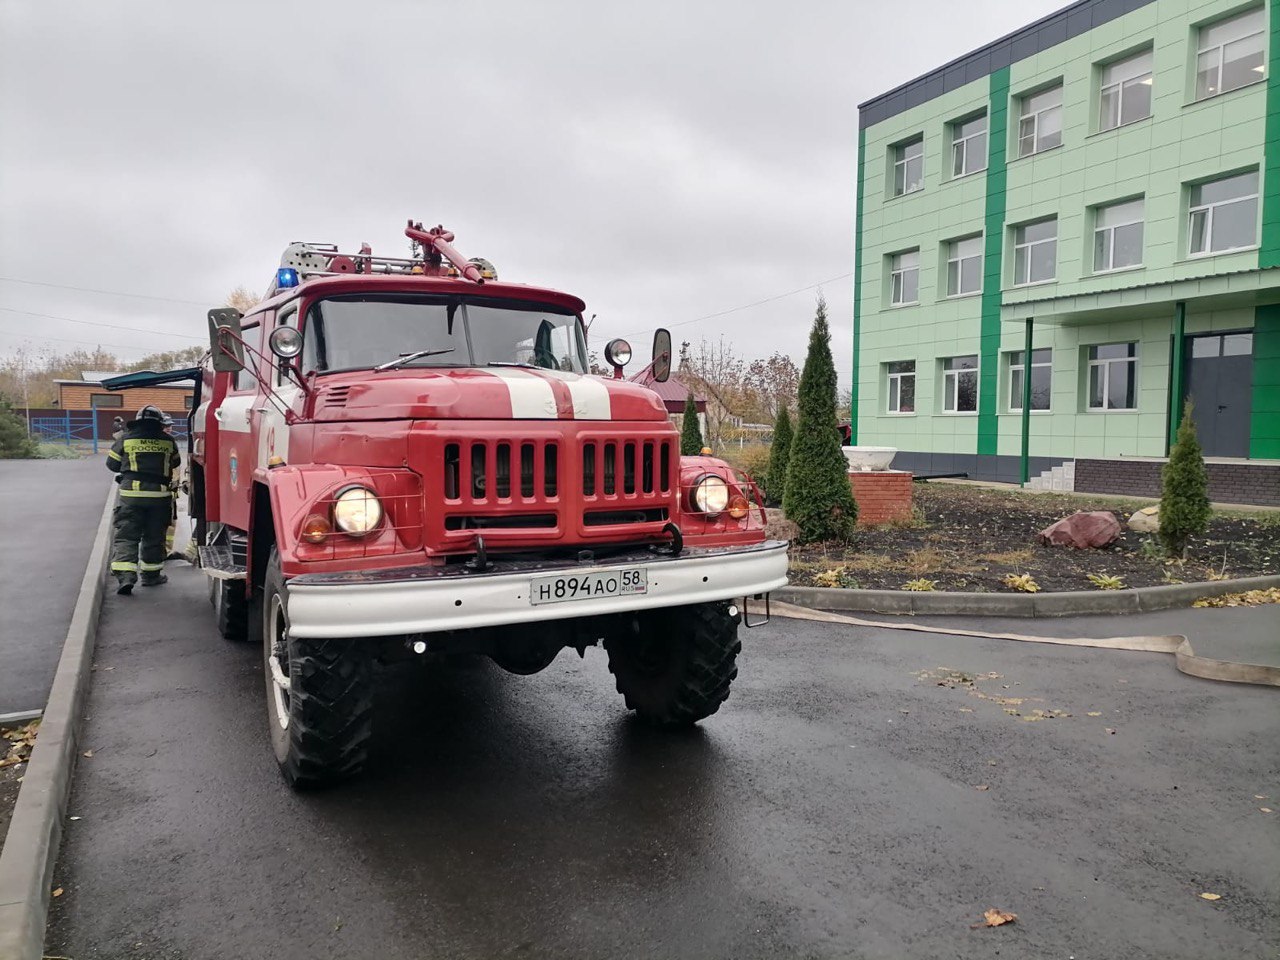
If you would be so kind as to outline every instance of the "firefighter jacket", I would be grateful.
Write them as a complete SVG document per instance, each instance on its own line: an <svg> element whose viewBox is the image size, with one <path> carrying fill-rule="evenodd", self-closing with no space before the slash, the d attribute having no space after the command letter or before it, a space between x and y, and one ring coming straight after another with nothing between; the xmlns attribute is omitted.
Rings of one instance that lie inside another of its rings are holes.
<svg viewBox="0 0 1280 960"><path fill-rule="evenodd" d="M180 460L178 445L172 437L165 433L163 423L147 419L130 421L125 430L114 442L107 456L107 468L119 474L120 496L127 498L167 498L171 496Z"/></svg>

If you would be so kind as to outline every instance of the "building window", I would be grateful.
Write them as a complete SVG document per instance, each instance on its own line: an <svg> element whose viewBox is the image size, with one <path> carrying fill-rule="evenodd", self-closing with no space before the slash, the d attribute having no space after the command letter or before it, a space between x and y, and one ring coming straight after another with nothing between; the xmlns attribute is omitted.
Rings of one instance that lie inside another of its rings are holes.
<svg viewBox="0 0 1280 960"><path fill-rule="evenodd" d="M886 364L888 405L887 412L894 414L915 413L914 395L915 391L915 361L900 361Z"/></svg>
<svg viewBox="0 0 1280 960"><path fill-rule="evenodd" d="M982 287L983 253L983 239L981 235L948 242L947 247L947 296L958 296L980 292Z"/></svg>
<svg viewBox="0 0 1280 960"><path fill-rule="evenodd" d="M919 250L892 255L891 260L891 282L890 303L895 306L909 305L918 303L919 264Z"/></svg>
<svg viewBox="0 0 1280 960"><path fill-rule="evenodd" d="M1131 410L1136 408L1137 342L1114 344L1088 347L1088 406L1090 410Z"/></svg>
<svg viewBox="0 0 1280 960"><path fill-rule="evenodd" d="M1236 89L1266 78L1265 42L1266 21L1264 8L1259 7L1242 14L1198 28L1196 70L1196 99L1200 100Z"/></svg>
<svg viewBox="0 0 1280 960"><path fill-rule="evenodd" d="M892 147L894 175L893 196L899 196L923 189L923 137L917 137L912 140Z"/></svg>
<svg viewBox="0 0 1280 960"><path fill-rule="evenodd" d="M1143 257L1144 202L1141 198L1131 201L1100 207L1095 210L1094 231L1094 272L1103 272L1141 265Z"/></svg>
<svg viewBox="0 0 1280 960"><path fill-rule="evenodd" d="M977 412L978 377L978 357L974 355L945 358L943 362L943 412L948 413L964 413Z"/></svg>
<svg viewBox="0 0 1280 960"><path fill-rule="evenodd" d="M1022 97L1020 101L1018 134L1019 140L1018 156L1023 157L1062 145L1062 85L1058 85L1051 88Z"/></svg>
<svg viewBox="0 0 1280 960"><path fill-rule="evenodd" d="M1014 285L1024 285L1053 280L1056 275L1056 239L1057 219L1053 218L1016 227L1014 233Z"/></svg>
<svg viewBox="0 0 1280 960"><path fill-rule="evenodd" d="M183 405L184 409L189 410L193 409L193 395L185 395L183 398Z"/></svg>
<svg viewBox="0 0 1280 960"><path fill-rule="evenodd" d="M1031 410L1049 410L1052 384L1052 351L1049 347L1032 350L1031 377ZM1024 358L1025 351L1016 351L1009 354L1009 382L1010 390L1008 407L1012 411L1022 411L1023 379L1025 371Z"/></svg>
<svg viewBox="0 0 1280 960"><path fill-rule="evenodd" d="M1152 98L1152 51L1148 49L1129 58L1106 65L1101 72L1099 111L1099 130L1104 131L1150 117Z"/></svg>
<svg viewBox="0 0 1280 960"><path fill-rule="evenodd" d="M1188 223L1189 253L1193 256L1251 247L1256 244L1258 205L1258 171L1252 171L1193 186L1189 192L1189 218Z"/></svg>
<svg viewBox="0 0 1280 960"><path fill-rule="evenodd" d="M987 137L987 115L983 115L952 124L952 177L959 177L986 169L988 156Z"/></svg>
<svg viewBox="0 0 1280 960"><path fill-rule="evenodd" d="M115 393L117 394L91 394L90 399L91 409L117 408L123 408L123 394Z"/></svg>

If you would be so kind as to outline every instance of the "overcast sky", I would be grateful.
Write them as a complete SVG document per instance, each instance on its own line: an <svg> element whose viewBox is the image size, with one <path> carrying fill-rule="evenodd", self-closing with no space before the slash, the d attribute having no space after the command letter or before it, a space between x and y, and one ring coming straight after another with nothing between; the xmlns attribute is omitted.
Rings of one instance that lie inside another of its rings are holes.
<svg viewBox="0 0 1280 960"><path fill-rule="evenodd" d="M597 348L614 335L629 334L644 360L653 327L670 325L676 341L726 335L748 359L782 349L802 361L815 290L708 319L700 318L824 282L842 382L850 369L856 104L1063 6L1060 0L943 0L647 3L433 2L429 0L285 3L79 2L0 0L0 278L0 356L22 345L69 349L100 344L127 359L201 342L205 311L238 284L261 292L290 240L314 240L405 256L404 221L410 217L453 229L463 254L491 259L504 279L554 286L582 296L598 319L590 337ZM14 279L171 299L167 302L19 283ZM113 325L93 326L13 311Z"/></svg>

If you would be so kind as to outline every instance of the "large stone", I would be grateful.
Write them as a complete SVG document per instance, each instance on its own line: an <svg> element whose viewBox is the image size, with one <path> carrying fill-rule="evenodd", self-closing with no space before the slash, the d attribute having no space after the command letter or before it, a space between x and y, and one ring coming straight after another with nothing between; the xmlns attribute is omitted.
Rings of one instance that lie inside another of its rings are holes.
<svg viewBox="0 0 1280 960"><path fill-rule="evenodd" d="M1128 519L1127 524L1128 528L1136 533L1147 534L1156 534L1159 530L1159 506L1151 506L1137 511Z"/></svg>
<svg viewBox="0 0 1280 960"><path fill-rule="evenodd" d="M1039 540L1046 545L1065 545L1083 549L1105 547L1120 537L1122 529L1114 514L1107 511L1076 512L1042 530L1038 535Z"/></svg>

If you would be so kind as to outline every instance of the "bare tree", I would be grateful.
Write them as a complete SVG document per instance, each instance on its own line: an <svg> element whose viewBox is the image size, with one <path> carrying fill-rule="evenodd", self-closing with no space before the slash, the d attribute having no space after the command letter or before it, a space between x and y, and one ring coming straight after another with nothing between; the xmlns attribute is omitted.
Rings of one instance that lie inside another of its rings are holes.
<svg viewBox="0 0 1280 960"><path fill-rule="evenodd" d="M747 368L744 383L747 392L755 394L767 422L773 422L784 407L791 410L795 405L800 376L800 372L789 356L775 351L768 359L752 361Z"/></svg>
<svg viewBox="0 0 1280 960"><path fill-rule="evenodd" d="M250 292L245 286L238 286L226 296L226 305L231 306L242 313L246 313L260 302L261 297L255 293Z"/></svg>

